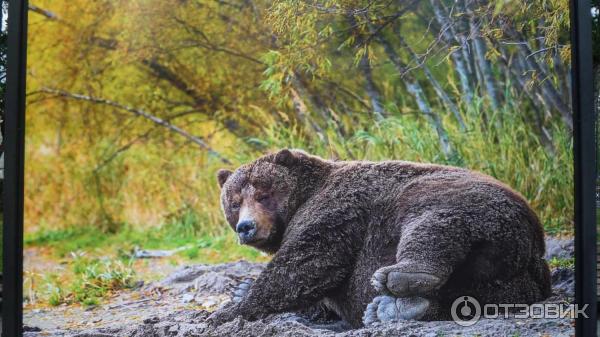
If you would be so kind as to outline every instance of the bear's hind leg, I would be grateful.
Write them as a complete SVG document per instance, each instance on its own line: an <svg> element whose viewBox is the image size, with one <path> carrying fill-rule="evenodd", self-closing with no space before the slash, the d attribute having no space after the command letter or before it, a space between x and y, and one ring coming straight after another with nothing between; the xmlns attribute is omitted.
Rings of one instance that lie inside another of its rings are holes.
<svg viewBox="0 0 600 337"><path fill-rule="evenodd" d="M468 233L464 232L466 226L460 226L460 218L434 212L427 212L422 215L403 225L402 235L398 245L395 264L378 269L373 275L371 282L375 289L380 293L397 297L407 297L431 294L443 285L457 266L463 262L470 248Z"/></svg>
<svg viewBox="0 0 600 337"><path fill-rule="evenodd" d="M483 305L487 303L494 304L502 303L523 304L530 304L542 301L550 295L548 285L540 283L529 271L526 270L507 280L490 280L485 283L481 283L468 285L454 280L449 280L446 287L439 294L442 302L446 304L448 310L453 301L462 296L468 295L473 297Z"/></svg>

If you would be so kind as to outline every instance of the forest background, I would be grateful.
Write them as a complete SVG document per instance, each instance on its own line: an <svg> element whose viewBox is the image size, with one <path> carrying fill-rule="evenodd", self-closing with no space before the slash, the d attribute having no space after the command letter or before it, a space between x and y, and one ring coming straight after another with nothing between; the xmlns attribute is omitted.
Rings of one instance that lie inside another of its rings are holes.
<svg viewBox="0 0 600 337"><path fill-rule="evenodd" d="M238 245L221 212L215 174L220 167L232 168L278 148L299 148L326 158L348 160L405 160L462 166L490 174L521 192L541 217L547 235L572 235L573 197L572 119L570 93L569 9L567 0L510 1L440 0L416 1L371 0L367 1L153 0L83 1L35 0L30 5L27 87L25 214L26 246L35 261L41 256L65 265L68 272L59 273L30 268L26 274L26 295L30 305L71 303L96 304L113 291L130 286L140 268L134 257L140 249L179 249L172 264L187 260L212 263L238 259L269 260L257 252Z"/></svg>

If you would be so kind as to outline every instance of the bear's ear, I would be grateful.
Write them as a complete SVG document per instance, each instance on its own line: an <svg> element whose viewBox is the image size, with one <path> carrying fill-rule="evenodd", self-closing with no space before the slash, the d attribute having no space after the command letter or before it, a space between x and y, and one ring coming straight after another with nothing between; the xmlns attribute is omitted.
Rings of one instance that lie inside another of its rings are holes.
<svg viewBox="0 0 600 337"><path fill-rule="evenodd" d="M224 184L232 173L234 173L230 170L224 169L219 169L217 173L217 177L219 185L222 188Z"/></svg>
<svg viewBox="0 0 600 337"><path fill-rule="evenodd" d="M296 164L298 159L290 150L286 149L281 150L275 154L274 163L280 165L288 167L292 166Z"/></svg>

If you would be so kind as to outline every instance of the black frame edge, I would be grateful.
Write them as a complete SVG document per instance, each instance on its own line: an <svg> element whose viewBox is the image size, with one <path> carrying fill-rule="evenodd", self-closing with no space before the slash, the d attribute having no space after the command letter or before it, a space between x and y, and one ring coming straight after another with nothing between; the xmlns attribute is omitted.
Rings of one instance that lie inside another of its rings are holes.
<svg viewBox="0 0 600 337"><path fill-rule="evenodd" d="M585 312L590 318L576 317L576 336L596 336L597 332L596 261L596 207L595 203L596 165L595 117L593 105L592 39L591 28L591 4L589 0L571 0L570 15L571 20L572 66L572 94L574 127L573 138L574 155L575 239L575 300L577 304L582 305L589 304Z"/></svg>
<svg viewBox="0 0 600 337"><path fill-rule="evenodd" d="M22 281L23 239L23 202L24 164L25 102L26 88L25 84L26 72L27 22L28 0L9 0L8 19L7 84L5 114L4 156L5 156L3 202L3 264L2 337L21 337L23 329L22 325L23 285Z"/></svg>

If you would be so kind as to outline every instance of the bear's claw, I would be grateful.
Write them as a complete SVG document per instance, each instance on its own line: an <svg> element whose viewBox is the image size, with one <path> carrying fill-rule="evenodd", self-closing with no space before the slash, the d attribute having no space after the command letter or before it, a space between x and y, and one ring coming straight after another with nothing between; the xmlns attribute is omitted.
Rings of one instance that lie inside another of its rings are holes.
<svg viewBox="0 0 600 337"><path fill-rule="evenodd" d="M403 320L416 320L422 318L429 307L430 302L427 299L419 297L400 298L396 298L389 296L379 296L374 298L372 302L367 307L363 316L363 324L366 326L379 322L389 322Z"/></svg>
<svg viewBox="0 0 600 337"><path fill-rule="evenodd" d="M250 279L245 279L239 284L235 287L233 292L232 299L233 303L238 303L242 301L242 300L247 294L254 280Z"/></svg>
<svg viewBox="0 0 600 337"><path fill-rule="evenodd" d="M384 267L376 271L371 279L371 283L378 292L385 294L389 294L401 297L426 294L440 287L442 283L440 278L429 273L417 272L403 272L396 269L394 265L388 267Z"/></svg>

